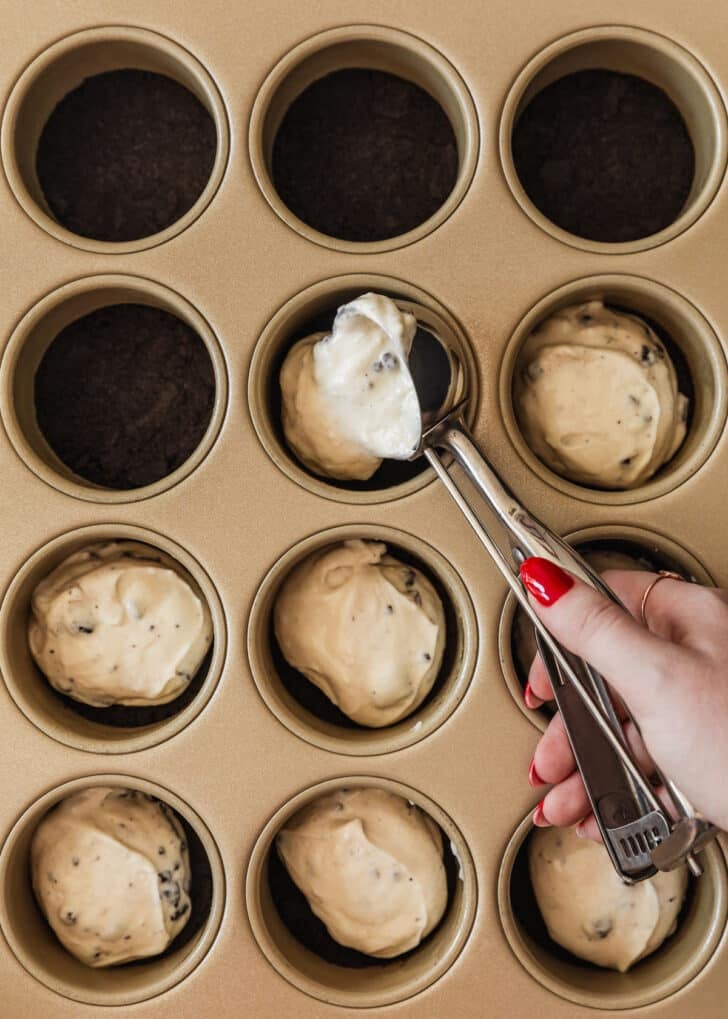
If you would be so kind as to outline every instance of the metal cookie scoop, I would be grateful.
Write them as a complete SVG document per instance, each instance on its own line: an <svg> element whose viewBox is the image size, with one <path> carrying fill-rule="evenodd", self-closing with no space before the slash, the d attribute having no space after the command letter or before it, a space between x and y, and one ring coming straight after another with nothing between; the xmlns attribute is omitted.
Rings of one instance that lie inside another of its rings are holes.
<svg viewBox="0 0 728 1019"><path fill-rule="evenodd" d="M455 354L447 350L452 373L447 402L439 411L424 413L421 440L412 460L424 454L495 562L517 600L535 627L537 644L551 680L557 704L606 847L617 871L625 883L634 883L687 862L694 876L703 872L694 854L718 833L716 828L699 816L675 786L659 771L656 777L665 787L674 807L676 821L671 818L629 748L605 682L595 669L559 644L532 609L517 572L524 559L538 555L559 565L621 606L619 599L573 548L532 515L509 490L472 439L465 421L464 374ZM501 543L497 542L447 467L450 457L459 463L504 535Z"/></svg>

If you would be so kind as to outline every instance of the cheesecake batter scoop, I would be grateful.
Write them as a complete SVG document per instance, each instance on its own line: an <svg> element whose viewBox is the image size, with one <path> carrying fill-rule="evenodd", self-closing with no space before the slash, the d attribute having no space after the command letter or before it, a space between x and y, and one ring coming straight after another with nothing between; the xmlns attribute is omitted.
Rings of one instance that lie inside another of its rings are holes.
<svg viewBox="0 0 728 1019"><path fill-rule="evenodd" d="M115 704L134 706L164 704L181 695L197 672L212 642L212 621L205 598L175 560L150 546L132 541L114 541L90 545L70 555L39 583L32 596L28 632L30 651L49 683L60 692L80 702L99 707Z"/></svg>
<svg viewBox="0 0 728 1019"><path fill-rule="evenodd" d="M288 663L321 689L342 712L363 726L380 727L393 724L414 711L430 692L441 667L445 644L445 619L442 601L425 574L388 554L385 543L353 539L314 553L293 569L279 592L274 609L274 627L279 646Z"/></svg>
<svg viewBox="0 0 728 1019"><path fill-rule="evenodd" d="M520 355L514 382L514 409L524 437L536 456L555 472L575 482L607 489L630 489L645 483L677 452L686 435L688 398L679 392L675 368L663 344L649 325L637 316L606 307L602 301L596 300L562 309L543 321L529 336Z"/></svg>
<svg viewBox="0 0 728 1019"><path fill-rule="evenodd" d="M659 872L653 877L633 885L626 885L620 880L603 845L577 836L573 828L549 828L534 830L529 846L529 869L535 897L551 938L576 956L600 966L625 972L639 960L652 953L674 932L687 888L687 871L685 867L669 872Z"/></svg>
<svg viewBox="0 0 728 1019"><path fill-rule="evenodd" d="M421 429L420 405L407 362L417 327L414 315L401 311L389 297L368 292L339 308L330 333L316 333L297 342L289 352L281 368L282 423L286 441L300 461L316 474L343 480L365 480L371 477L385 458L408 459L419 444Z"/></svg>
<svg viewBox="0 0 728 1019"><path fill-rule="evenodd" d="M421 809L398 796L378 788L343 789L317 799L294 816L277 836L277 850L294 882L305 895L313 912L323 921L332 937L339 943L375 957L392 958L416 947L437 926L447 906L447 887L441 834L437 826Z"/></svg>
<svg viewBox="0 0 728 1019"><path fill-rule="evenodd" d="M31 843L32 884L38 904L61 943L75 957L90 967L106 967L161 954L190 919L190 868L185 836L178 819L167 805L139 791L101 786L85 789L64 799L41 820Z"/></svg>

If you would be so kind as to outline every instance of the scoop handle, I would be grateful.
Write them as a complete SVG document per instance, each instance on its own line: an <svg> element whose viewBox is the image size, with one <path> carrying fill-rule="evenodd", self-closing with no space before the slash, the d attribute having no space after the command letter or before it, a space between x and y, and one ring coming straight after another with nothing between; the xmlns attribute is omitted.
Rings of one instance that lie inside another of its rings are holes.
<svg viewBox="0 0 728 1019"><path fill-rule="evenodd" d="M559 644L533 610L515 570L504 553L500 543L494 540L434 450L447 450L464 470L504 531L516 567L531 556L543 557L562 567L624 608L615 594L576 551L529 512L510 491L476 445L462 418L462 408L457 408L423 434L422 449L499 568L535 628L539 649L549 672L557 702L599 827L616 870L626 882L641 880L655 873L651 850L670 835L671 821L631 752L605 682L597 670ZM688 802L669 781L665 781L680 817L695 816ZM688 861L697 873L701 868L688 853Z"/></svg>

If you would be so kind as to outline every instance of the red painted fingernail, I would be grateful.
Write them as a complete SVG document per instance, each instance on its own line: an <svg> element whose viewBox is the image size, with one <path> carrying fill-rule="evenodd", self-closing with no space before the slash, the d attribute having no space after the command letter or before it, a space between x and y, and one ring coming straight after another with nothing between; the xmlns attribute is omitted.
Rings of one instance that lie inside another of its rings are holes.
<svg viewBox="0 0 728 1019"><path fill-rule="evenodd" d="M520 567L520 576L527 589L539 603L545 606L551 606L573 587L574 581L572 577L558 566L545 558L533 557L526 560Z"/></svg>
<svg viewBox="0 0 728 1019"><path fill-rule="evenodd" d="M532 820L534 825L538 827L547 827L551 826L550 822L545 818L543 808L544 800L541 800L538 804L534 811Z"/></svg>
<svg viewBox="0 0 728 1019"><path fill-rule="evenodd" d="M542 786L546 784L542 778L539 775L536 769L535 760L532 760L529 767L528 774L528 781L531 786L534 787Z"/></svg>
<svg viewBox="0 0 728 1019"><path fill-rule="evenodd" d="M527 682L524 691L524 700L528 708L533 709L539 708L544 702L534 694L529 682Z"/></svg>

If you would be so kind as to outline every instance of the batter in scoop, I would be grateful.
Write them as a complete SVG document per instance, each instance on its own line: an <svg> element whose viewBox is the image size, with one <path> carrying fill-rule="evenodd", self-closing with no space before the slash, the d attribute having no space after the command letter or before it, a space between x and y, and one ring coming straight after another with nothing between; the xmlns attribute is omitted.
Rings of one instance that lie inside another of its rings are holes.
<svg viewBox="0 0 728 1019"><path fill-rule="evenodd" d="M32 885L39 905L62 945L80 961L92 967L106 967L161 954L187 923L190 915L190 868L186 841L179 821L167 805L139 791L113 787L92 787L69 796L45 816L34 833L31 848Z"/></svg>
<svg viewBox="0 0 728 1019"><path fill-rule="evenodd" d="M447 906L447 887L441 834L437 826L422 810L398 796L378 788L344 789L321 797L300 811L286 824L277 837L277 850L293 881L306 897L313 912L323 921L332 937L341 944L378 958L392 958L416 947L437 926Z"/></svg>
<svg viewBox="0 0 728 1019"><path fill-rule="evenodd" d="M675 369L664 347L652 329L639 317L607 308L600 300L564 308L543 321L529 336L520 355L513 388L514 407L522 433L534 453L555 472L575 482L608 489L629 489L645 483L677 452L686 435L688 398L679 392Z"/></svg>
<svg viewBox="0 0 728 1019"><path fill-rule="evenodd" d="M38 584L32 596L28 633L30 652L50 684L60 692L80 702L101 708L114 704L137 706L164 704L181 695L197 672L212 642L212 623L207 603L192 581L171 557L133 540L93 544L69 556Z"/></svg>
<svg viewBox="0 0 728 1019"><path fill-rule="evenodd" d="M529 865L531 880L537 903L552 939L575 955L597 965L625 972L639 960L652 953L674 932L687 888L687 871L685 867L669 872L659 872L653 877L633 885L624 885L617 874L603 845L577 836L573 828L540 828L534 830L529 845Z"/></svg>
<svg viewBox="0 0 728 1019"><path fill-rule="evenodd" d="M314 473L342 480L366 480L372 476L385 458L408 459L419 443L421 428L420 405L407 362L417 327L414 315L401 311L390 298L370 292L340 307L330 333L317 333L298 342L289 352L281 369L282 423L286 441L299 459Z"/></svg>
<svg viewBox="0 0 728 1019"><path fill-rule="evenodd" d="M412 712L426 698L440 670L445 646L445 619L443 605L431 582L418 570L387 554L386 545L380 542L353 540L324 549L308 557L290 573L278 594L274 611L275 636L287 662L320 688L341 711L361 725L380 727L395 723Z"/></svg>

